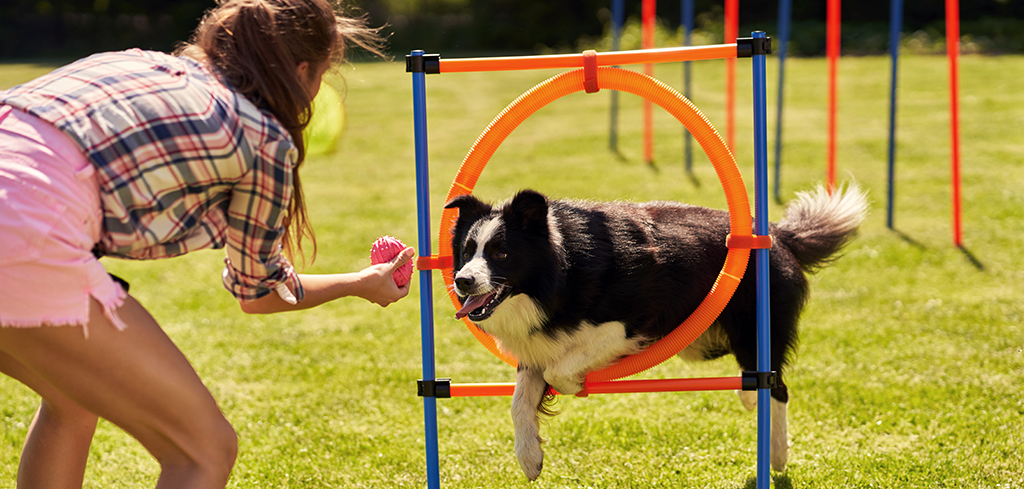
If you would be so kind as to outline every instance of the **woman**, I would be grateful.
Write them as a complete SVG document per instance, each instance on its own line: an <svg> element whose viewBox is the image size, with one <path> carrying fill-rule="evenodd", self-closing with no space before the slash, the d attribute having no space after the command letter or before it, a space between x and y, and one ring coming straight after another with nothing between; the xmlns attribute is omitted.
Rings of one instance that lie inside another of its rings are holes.
<svg viewBox="0 0 1024 489"><path fill-rule="evenodd" d="M414 256L410 247L392 261L353 273L314 275L296 273L288 259L306 237L312 238L297 171L304 158L303 131L324 72L343 57L346 45L357 45L381 56L381 38L360 19L341 17L326 0L222 0L202 21L191 41L172 55L138 50L96 54L0 94L0 284L0 370L35 390L43 398L26 440L19 468L18 487L80 487L98 416L109 420L139 440L162 465L157 487L224 488L237 455L237 436L190 365L141 304L127 294L127 284L106 273L98 256L144 259L171 257L202 248L227 248L223 282L248 314L307 309L341 297L354 296L385 306L408 295L408 286L397 287L391 273Z"/></svg>

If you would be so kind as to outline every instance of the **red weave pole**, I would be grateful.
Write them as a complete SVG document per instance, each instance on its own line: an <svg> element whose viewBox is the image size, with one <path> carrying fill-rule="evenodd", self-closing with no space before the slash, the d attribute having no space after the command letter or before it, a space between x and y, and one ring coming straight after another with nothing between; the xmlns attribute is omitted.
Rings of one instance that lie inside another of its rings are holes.
<svg viewBox="0 0 1024 489"><path fill-rule="evenodd" d="M736 59L726 59L726 139L727 145L731 151L735 151L735 73ZM726 43L735 43L738 35L739 25L739 0L725 0L725 19L724 34Z"/></svg>
<svg viewBox="0 0 1024 489"><path fill-rule="evenodd" d="M584 395L594 394L660 392L704 391L719 390L737 390L742 389L742 377L730 377L675 379L648 379L587 382ZM511 396L514 391L515 383L480 383L476 384L450 384L450 397L478 397ZM559 394L552 389L551 393Z"/></svg>
<svg viewBox="0 0 1024 489"><path fill-rule="evenodd" d="M656 0L643 0L642 5L642 49L653 49L655 44ZM653 105L650 100L644 99L643 104L643 117L644 123L643 146L644 160L649 164L653 163ZM654 69L652 64L649 63L644 65L644 73L649 76L653 77Z"/></svg>
<svg viewBox="0 0 1024 489"><path fill-rule="evenodd" d="M828 0L827 9L827 46L829 89L829 106L828 123L829 127L828 154L828 167L827 174L828 190L830 194L836 189L836 137L837 115L837 72L840 53L841 25L841 0Z"/></svg>
<svg viewBox="0 0 1024 489"><path fill-rule="evenodd" d="M958 91L958 63L960 44L959 5L958 0L946 0L945 4L946 12L946 29L947 53L949 68L950 125L952 202L954 243L958 247L962 247L962 242L960 156L959 114Z"/></svg>

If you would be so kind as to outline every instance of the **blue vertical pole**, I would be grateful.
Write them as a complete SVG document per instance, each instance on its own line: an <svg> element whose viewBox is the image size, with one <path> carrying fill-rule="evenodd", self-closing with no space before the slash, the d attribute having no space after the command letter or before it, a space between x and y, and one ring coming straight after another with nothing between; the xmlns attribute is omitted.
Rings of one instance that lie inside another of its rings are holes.
<svg viewBox="0 0 1024 489"><path fill-rule="evenodd" d="M767 188L768 165L767 160L766 67L765 54L752 55L753 73L755 179L755 220L754 233L758 235L769 235L767 204L768 193ZM770 352L769 249L755 249L757 320L757 362L759 372L767 372L771 370ZM766 388L758 388L758 416L757 489L766 489L770 488L770 476L769 472L771 427L770 390ZM756 31L751 34L755 41L767 38L764 31Z"/></svg>
<svg viewBox="0 0 1024 489"><path fill-rule="evenodd" d="M783 121L784 77L785 71L784 67L788 49L788 43L790 35L790 29L792 5L792 0L780 0L778 15L778 44L777 55L779 66L779 72L777 92L776 133L775 139L773 192L776 202L781 202L780 190L781 170L781 156Z"/></svg>
<svg viewBox="0 0 1024 489"><path fill-rule="evenodd" d="M891 0L889 46L891 62L891 79L889 127L888 164L888 192L887 215L887 225L891 230L894 225L895 169L895 150L896 144L895 133L896 129L897 91L897 79L898 57L900 46L900 37L902 28L903 0Z"/></svg>
<svg viewBox="0 0 1024 489"><path fill-rule="evenodd" d="M684 46L691 46L691 36L694 26L694 0L682 0L681 11L681 23L684 27ZM688 173L692 173L692 135L683 126L684 140L685 169ZM691 69L690 62L683 62L684 74L684 95L687 99L691 99Z"/></svg>
<svg viewBox="0 0 1024 489"><path fill-rule="evenodd" d="M429 168L427 134L425 71L412 72L413 88L413 106L417 195L419 256L429 257L432 252L430 233ZM421 341L422 355L422 374L424 382L435 380L435 363L434 352L432 279L430 270L419 270L420 282ZM423 397L424 409L425 445L428 487L432 489L440 489L436 399L431 395ZM423 57L424 51L416 50L410 54L414 57Z"/></svg>
<svg viewBox="0 0 1024 489"><path fill-rule="evenodd" d="M612 0L612 51L618 51L620 47L621 32L624 21L624 0ZM616 90L611 90L610 126L609 149L613 151L617 151L617 129L619 92Z"/></svg>

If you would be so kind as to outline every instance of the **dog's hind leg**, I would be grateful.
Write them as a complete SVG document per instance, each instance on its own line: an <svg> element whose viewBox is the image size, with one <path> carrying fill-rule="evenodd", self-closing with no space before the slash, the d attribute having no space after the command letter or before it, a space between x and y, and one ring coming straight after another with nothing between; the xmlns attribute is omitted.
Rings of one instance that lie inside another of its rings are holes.
<svg viewBox="0 0 1024 489"><path fill-rule="evenodd" d="M788 451L789 447L787 411L788 401L788 388L780 382L779 387L772 389L771 398L771 453L770 462L773 469L780 472L785 470L788 459ZM757 391L736 391L742 403L747 410L754 410L757 406ZM779 401L780 397L786 401Z"/></svg>
<svg viewBox="0 0 1024 489"><path fill-rule="evenodd" d="M542 371L538 369L520 365L517 372L516 383L512 399L511 412L515 434L515 452L521 468L528 479L534 480L540 475L543 465L543 451L541 447L542 440L539 435L539 428L538 409L543 399L547 384L544 380Z"/></svg>
<svg viewBox="0 0 1024 489"><path fill-rule="evenodd" d="M773 469L780 472L785 470L787 465L789 448L788 429L787 410L788 402L782 402L773 397L771 399L771 416L772 420L771 433L771 442L770 463Z"/></svg>

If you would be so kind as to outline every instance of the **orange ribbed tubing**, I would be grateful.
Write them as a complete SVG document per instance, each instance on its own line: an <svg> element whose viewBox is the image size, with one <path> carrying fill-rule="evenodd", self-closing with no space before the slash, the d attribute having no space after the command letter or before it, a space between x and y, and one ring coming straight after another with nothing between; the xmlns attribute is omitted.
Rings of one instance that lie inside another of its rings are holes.
<svg viewBox="0 0 1024 489"><path fill-rule="evenodd" d="M698 109L686 98L663 83L641 73L615 68L597 68L597 78L599 87L632 93L661 106L683 124L699 143L713 164L727 198L731 235L750 236L752 231L750 207L747 192L733 156L718 133ZM687 347L716 319L729 301L746 269L750 249L730 248L721 272L705 299L687 319L670 333L641 352L624 358L617 363L602 370L591 372L587 377L588 382L608 381L636 374L661 363ZM471 193L482 171L493 154L512 131L537 110L568 94L584 90L584 74L582 68L555 76L535 86L507 106L489 125L473 145L459 169L446 198L446 202L459 195ZM439 256L452 256L451 231L457 216L457 209L444 209L440 220ZM494 340L467 319L463 319L470 331L491 352L512 366L516 365L515 357L499 350ZM452 267L442 269L442 275L449 291L453 290ZM461 307L455 294L449 293L456 308Z"/></svg>
<svg viewBox="0 0 1024 489"><path fill-rule="evenodd" d="M624 65L737 58L737 46L734 42L730 44L676 47L625 51L601 52L597 54L598 67ZM439 59L439 68L441 73L525 70L538 69L568 69L583 67L583 55L579 53L574 54L531 56L470 58Z"/></svg>

